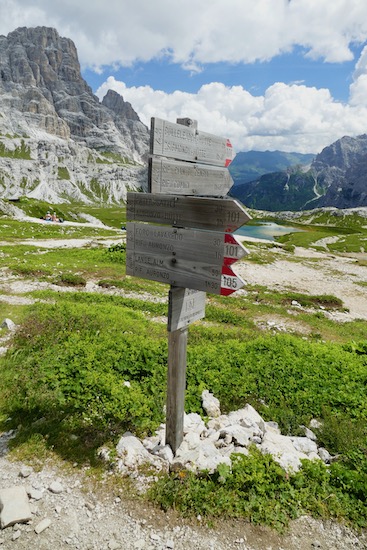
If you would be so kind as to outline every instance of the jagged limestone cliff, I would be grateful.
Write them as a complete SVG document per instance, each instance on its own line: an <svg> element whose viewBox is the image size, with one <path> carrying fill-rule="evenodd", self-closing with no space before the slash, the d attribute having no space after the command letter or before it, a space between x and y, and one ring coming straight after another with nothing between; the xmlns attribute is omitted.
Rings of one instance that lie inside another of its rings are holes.
<svg viewBox="0 0 367 550"><path fill-rule="evenodd" d="M148 149L149 132L129 103L115 92L110 91L101 103L81 76L76 47L70 39L61 37L55 29L43 27L17 29L6 37L0 35L0 196L7 197L25 195L55 202L74 200L85 202L120 202L126 198L127 189L137 189L146 186L146 173L145 162Z"/></svg>

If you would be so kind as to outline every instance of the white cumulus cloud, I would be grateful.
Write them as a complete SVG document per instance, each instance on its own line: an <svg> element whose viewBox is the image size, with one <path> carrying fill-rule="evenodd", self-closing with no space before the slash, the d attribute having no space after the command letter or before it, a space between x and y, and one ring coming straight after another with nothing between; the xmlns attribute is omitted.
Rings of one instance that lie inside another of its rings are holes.
<svg viewBox="0 0 367 550"><path fill-rule="evenodd" d="M360 86L361 101L353 100L349 105L334 101L328 89L318 89L301 85L276 83L268 88L263 96L254 96L240 86L228 87L221 83L213 83L202 86L196 94L177 91L171 93L155 90L149 86L130 87L110 76L96 92L101 100L109 88L113 89L131 103L144 123L150 127L150 117L161 118L175 122L176 118L187 117L197 120L200 130L230 138L236 150L275 150L307 152L317 153L324 147L344 135L357 135L367 132L367 101L367 75L361 75L351 88L352 95L354 86Z"/></svg>
<svg viewBox="0 0 367 550"><path fill-rule="evenodd" d="M367 2L360 0L228 0L188 0L177 2L170 0L111 0L107 3L101 0L32 0L2 0L0 6L0 33L6 34L19 26L31 26L46 25L55 27L61 35L72 38L77 46L82 65L92 67L107 65L128 65L138 60L145 61L164 56L187 67L196 67L202 64L221 61L250 63L259 60L268 60L297 46L303 48L306 55L335 62L341 62L352 58L350 45L357 42L364 43L367 35Z"/></svg>
<svg viewBox="0 0 367 550"><path fill-rule="evenodd" d="M102 68L130 66L136 62L157 59L178 63L189 71L201 71L210 63L221 62L245 64L270 60L295 48L308 58L335 63L353 60L352 45L367 42L367 2L360 0L242 0L188 0L177 2L170 0L111 0L107 3L101 0L0 0L0 33L7 34L17 27L45 25L55 27L61 36L69 37L75 42L81 65L100 72ZM367 131L367 51L365 47L356 65L348 104L335 101L327 88L319 89L299 83L287 84L276 81L260 95L254 95L242 86L227 86L219 81L203 85L195 94L177 90L170 93L147 86L132 87L110 76L97 92L101 99L110 87L118 92L131 103L143 121L149 126L152 115L174 121L178 117L188 116L197 120L201 130L229 137L237 150L260 149L279 149L314 153L344 135L357 135Z"/></svg>

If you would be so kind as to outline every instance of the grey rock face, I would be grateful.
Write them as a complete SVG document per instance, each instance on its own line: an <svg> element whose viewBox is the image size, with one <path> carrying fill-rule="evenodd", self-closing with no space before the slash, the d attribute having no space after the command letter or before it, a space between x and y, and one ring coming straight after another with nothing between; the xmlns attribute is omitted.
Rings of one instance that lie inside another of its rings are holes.
<svg viewBox="0 0 367 550"><path fill-rule="evenodd" d="M325 148L316 158L312 165L312 169L316 176L320 181L325 190L325 194L317 201L317 206L334 206L340 208L348 208L362 206L367 206L367 185L365 176L367 165L367 135L366 134L353 138L345 136L331 145Z"/></svg>
<svg viewBox="0 0 367 550"><path fill-rule="evenodd" d="M74 44L70 39L61 37L55 29L43 27L29 28L24 27L0 37L0 182L2 196L28 195L55 202L65 202L68 198L85 202L103 201L112 202L124 200L127 186L134 190L143 186L145 161L148 149L149 132L130 104L115 92L110 91L102 104L81 76L77 52Z"/></svg>
<svg viewBox="0 0 367 550"><path fill-rule="evenodd" d="M257 180L232 188L231 194L242 201L249 207L273 211L300 210L308 210L321 207L333 207L345 209L367 206L367 181L365 176L367 167L367 133L354 138L346 136L324 148L322 152L316 156L311 166L290 168L286 171L263 175Z"/></svg>

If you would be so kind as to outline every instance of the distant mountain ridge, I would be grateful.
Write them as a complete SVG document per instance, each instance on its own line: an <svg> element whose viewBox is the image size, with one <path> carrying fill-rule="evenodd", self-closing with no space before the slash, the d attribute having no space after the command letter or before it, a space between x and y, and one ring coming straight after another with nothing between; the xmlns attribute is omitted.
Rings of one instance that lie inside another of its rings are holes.
<svg viewBox="0 0 367 550"><path fill-rule="evenodd" d="M277 151L255 151L241 152L237 153L229 168L231 174L234 181L235 186L244 184L257 179L263 175L269 173L279 172L288 169L290 166L310 164L315 157L315 154L304 154L293 152L285 152Z"/></svg>
<svg viewBox="0 0 367 550"><path fill-rule="evenodd" d="M231 195L239 199L248 207L260 210L275 211L289 210L293 211L317 208L322 207L353 208L361 206L367 206L367 134L355 138L346 136L326 147L316 156L309 166L294 166L278 172L263 175L253 181L233 186L231 190Z"/></svg>
<svg viewBox="0 0 367 550"><path fill-rule="evenodd" d="M19 28L5 36L0 36L0 193L3 198L25 195L53 202L64 202L70 200L85 202L119 202L125 200L127 189L140 189L146 185L146 162L149 139L149 130L141 121L131 105L115 92L110 90L101 103L81 76L77 51L71 39L60 37L56 29L44 27L28 28Z"/></svg>

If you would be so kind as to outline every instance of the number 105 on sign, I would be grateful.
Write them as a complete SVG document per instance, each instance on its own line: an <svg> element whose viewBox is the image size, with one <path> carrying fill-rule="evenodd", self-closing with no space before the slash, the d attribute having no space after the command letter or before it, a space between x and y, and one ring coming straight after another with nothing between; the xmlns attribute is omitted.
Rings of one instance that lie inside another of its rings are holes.
<svg viewBox="0 0 367 550"><path fill-rule="evenodd" d="M229 295L243 287L244 281L234 273L230 266L226 265L222 266L221 283L221 288L220 295Z"/></svg>

